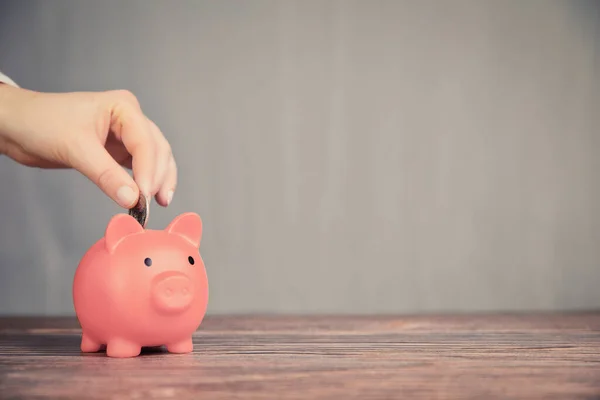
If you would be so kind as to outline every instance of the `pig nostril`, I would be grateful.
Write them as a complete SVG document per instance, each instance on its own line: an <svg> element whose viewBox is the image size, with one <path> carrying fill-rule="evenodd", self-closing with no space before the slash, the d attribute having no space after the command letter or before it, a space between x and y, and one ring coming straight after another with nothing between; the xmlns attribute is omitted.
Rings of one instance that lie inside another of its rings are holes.
<svg viewBox="0 0 600 400"><path fill-rule="evenodd" d="M175 274L169 274L165 277L160 275L152 285L152 300L157 308L167 312L178 312L190 306L195 296L195 291L194 283L188 277Z"/></svg>

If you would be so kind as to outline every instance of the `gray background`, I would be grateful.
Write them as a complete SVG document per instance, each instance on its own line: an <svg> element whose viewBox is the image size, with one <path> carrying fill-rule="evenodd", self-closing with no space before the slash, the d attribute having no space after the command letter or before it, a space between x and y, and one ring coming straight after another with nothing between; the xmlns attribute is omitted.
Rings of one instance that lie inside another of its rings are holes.
<svg viewBox="0 0 600 400"><path fill-rule="evenodd" d="M209 313L280 312L323 313L414 312L598 308L600 304L600 230L599 91L600 7L594 1L171 1L38 1L4 0L0 2L0 69L24 87L42 91L129 89L138 95L147 114L160 126L172 144L179 167L179 188L170 209L152 208L150 228L163 228L176 214L188 211L199 212L205 224L201 250L211 282ZM78 173L34 170L0 157L0 313L72 314L71 283L79 258L101 235L110 217L121 210Z"/></svg>

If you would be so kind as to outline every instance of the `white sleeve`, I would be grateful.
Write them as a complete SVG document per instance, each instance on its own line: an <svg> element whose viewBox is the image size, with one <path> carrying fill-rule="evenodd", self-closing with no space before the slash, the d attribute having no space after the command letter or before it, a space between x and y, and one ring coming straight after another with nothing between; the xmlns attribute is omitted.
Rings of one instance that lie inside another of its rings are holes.
<svg viewBox="0 0 600 400"><path fill-rule="evenodd" d="M3 83L8 84L15 87L19 87L14 81L0 71L0 84Z"/></svg>

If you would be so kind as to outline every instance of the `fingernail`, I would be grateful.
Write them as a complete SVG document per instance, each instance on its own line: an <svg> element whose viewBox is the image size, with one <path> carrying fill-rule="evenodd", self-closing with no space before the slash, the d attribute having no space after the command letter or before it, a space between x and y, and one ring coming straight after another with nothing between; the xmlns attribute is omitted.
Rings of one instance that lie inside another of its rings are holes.
<svg viewBox="0 0 600 400"><path fill-rule="evenodd" d="M120 204L124 207L129 208L135 204L138 200L136 197L135 192L131 187L127 186L123 186L117 190L117 197Z"/></svg>
<svg viewBox="0 0 600 400"><path fill-rule="evenodd" d="M172 190L170 190L167 195L167 204L168 206L171 202L174 194L174 191Z"/></svg>

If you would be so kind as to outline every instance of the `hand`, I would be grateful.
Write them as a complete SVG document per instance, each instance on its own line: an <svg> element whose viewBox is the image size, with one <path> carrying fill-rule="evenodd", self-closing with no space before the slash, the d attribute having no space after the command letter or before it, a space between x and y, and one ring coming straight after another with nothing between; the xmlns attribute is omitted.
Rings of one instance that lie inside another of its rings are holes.
<svg viewBox="0 0 600 400"><path fill-rule="evenodd" d="M82 173L101 189L104 193L124 208L130 208L137 202L140 191L150 199L153 195L159 204L166 207L171 201L177 181L176 165L169 144L157 126L144 115L135 96L126 91L55 93L40 93L14 87L0 83L0 154L4 154L22 165L40 168L72 168ZM130 175L123 167L133 170L133 180Z"/></svg>

